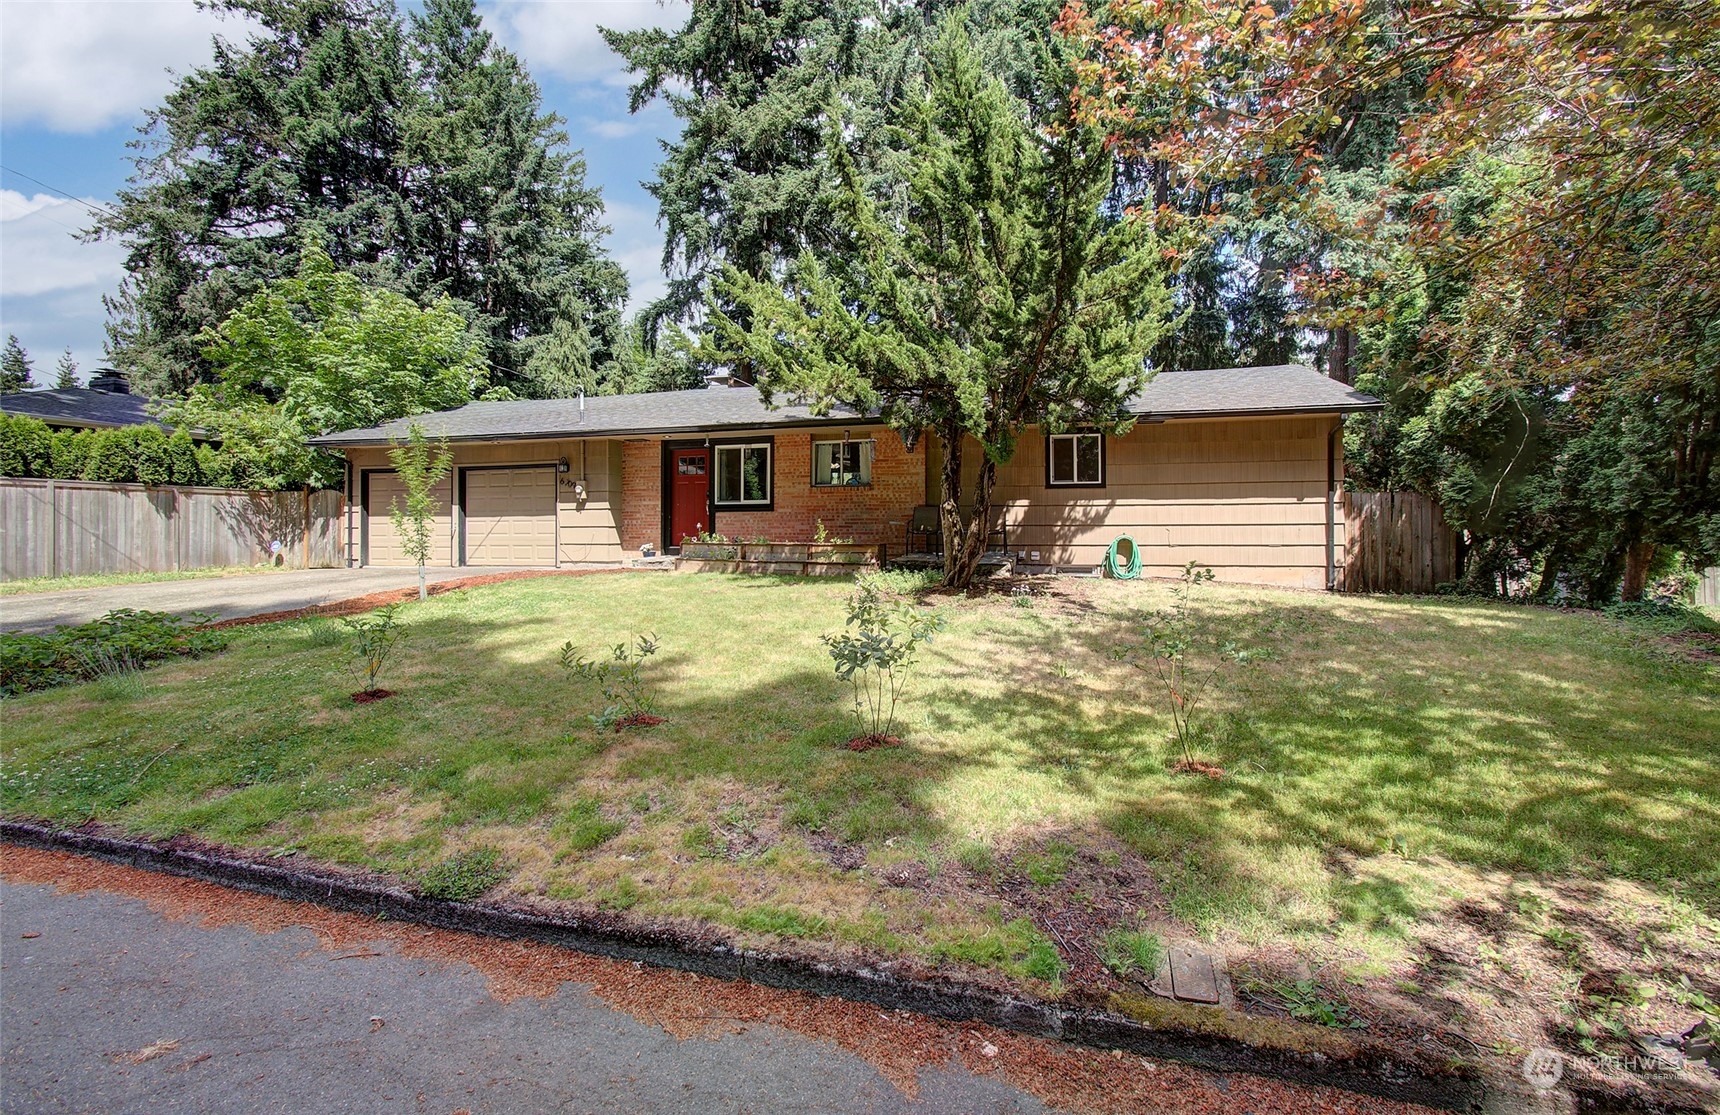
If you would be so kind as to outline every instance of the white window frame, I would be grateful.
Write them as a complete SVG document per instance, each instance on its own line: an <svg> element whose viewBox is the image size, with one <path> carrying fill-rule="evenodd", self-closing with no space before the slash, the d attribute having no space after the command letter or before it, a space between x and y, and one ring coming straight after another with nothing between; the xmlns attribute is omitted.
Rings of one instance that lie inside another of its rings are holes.
<svg viewBox="0 0 1720 1115"><path fill-rule="evenodd" d="M869 487L872 483L872 474L875 458L874 441L870 439L832 439L828 440L814 440L812 444L812 486L822 488ZM839 447L856 446L860 448L860 480L833 482L821 479L823 471L820 467L818 452L820 446L834 446Z"/></svg>
<svg viewBox="0 0 1720 1115"><path fill-rule="evenodd" d="M713 504L719 508L768 507L772 505L774 493L774 446L771 442L718 443L712 446L713 480ZM740 499L724 499L721 493L723 478L722 454L729 452L743 453L747 450L762 450L765 455L765 466L763 471L764 487L763 498L748 499L744 495L744 455L742 459L741 484L743 491Z"/></svg>
<svg viewBox="0 0 1720 1115"><path fill-rule="evenodd" d="M1105 486L1106 455L1103 435L1096 432L1077 432L1046 435L1046 481L1048 487L1101 487ZM1081 458L1079 444L1081 439L1094 439L1098 447L1098 475L1090 479L1081 479L1079 473ZM1075 476L1064 479L1058 479L1055 472L1055 445L1060 441L1068 441L1071 445L1071 463Z"/></svg>

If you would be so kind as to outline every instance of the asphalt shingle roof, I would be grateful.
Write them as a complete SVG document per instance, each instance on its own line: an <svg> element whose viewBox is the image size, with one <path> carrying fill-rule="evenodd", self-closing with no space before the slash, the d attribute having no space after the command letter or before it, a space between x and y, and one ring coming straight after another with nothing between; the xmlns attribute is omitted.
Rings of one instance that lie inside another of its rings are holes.
<svg viewBox="0 0 1720 1115"><path fill-rule="evenodd" d="M134 425L157 422L145 409L150 400L135 395L79 388L34 390L0 395L0 412L38 418L51 424L102 427Z"/></svg>
<svg viewBox="0 0 1720 1115"><path fill-rule="evenodd" d="M583 400L567 399L472 403L456 409L397 420L374 427L336 432L312 440L312 444L335 448L383 445L405 438L411 423L418 422L428 436L456 441L528 440L567 437L607 437L851 423L863 418L855 411L840 407L820 418L809 407L789 404L767 409L755 388L740 387L593 397ZM1162 372L1131 400L1131 411L1147 419L1342 412L1380 408L1384 403L1301 365Z"/></svg>

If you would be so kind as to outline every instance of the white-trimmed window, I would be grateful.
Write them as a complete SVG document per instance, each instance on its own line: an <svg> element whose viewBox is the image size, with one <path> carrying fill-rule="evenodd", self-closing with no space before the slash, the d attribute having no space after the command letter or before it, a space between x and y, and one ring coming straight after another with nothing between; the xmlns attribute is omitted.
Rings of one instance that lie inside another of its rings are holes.
<svg viewBox="0 0 1720 1115"><path fill-rule="evenodd" d="M771 504L772 446L768 443L720 445L715 447L716 485L715 503L720 506L742 506L767 505Z"/></svg>
<svg viewBox="0 0 1720 1115"><path fill-rule="evenodd" d="M1048 434L1047 443L1047 486L1104 486L1104 453L1103 436L1097 433Z"/></svg>
<svg viewBox="0 0 1720 1115"><path fill-rule="evenodd" d="M869 440L813 441L813 486L870 486L872 479L873 442Z"/></svg>

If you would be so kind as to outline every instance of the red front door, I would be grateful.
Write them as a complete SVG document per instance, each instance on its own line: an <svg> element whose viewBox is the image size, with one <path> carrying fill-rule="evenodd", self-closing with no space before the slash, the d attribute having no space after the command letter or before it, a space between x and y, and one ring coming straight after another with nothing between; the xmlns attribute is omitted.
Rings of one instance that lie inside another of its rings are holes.
<svg viewBox="0 0 1720 1115"><path fill-rule="evenodd" d="M667 541L667 547L678 549L685 538L696 536L710 529L709 497L710 489L709 463L710 451L705 448L672 450L670 455L671 489L670 537Z"/></svg>

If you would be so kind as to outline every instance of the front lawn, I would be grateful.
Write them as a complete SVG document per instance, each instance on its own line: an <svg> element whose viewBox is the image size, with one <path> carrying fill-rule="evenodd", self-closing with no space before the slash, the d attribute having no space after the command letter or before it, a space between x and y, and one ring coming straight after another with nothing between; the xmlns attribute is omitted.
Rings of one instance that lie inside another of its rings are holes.
<svg viewBox="0 0 1720 1115"><path fill-rule="evenodd" d="M1604 1051L1627 1034L1690 1025L1701 997L1720 1002L1720 654L1711 636L1682 637L1649 620L1478 603L1210 588L1209 613L1227 635L1271 652L1214 691L1198 750L1224 777L1176 773L1163 695L1110 651L1136 637L1142 612L1166 603L1167 585L1064 580L1034 593L928 600L948 617L905 707L904 747L852 752L842 745L858 731L819 634L841 628L845 583L641 574L531 580L456 591L402 609L409 635L380 683L398 695L363 706L333 620L239 628L227 653L148 671L144 686L73 686L6 702L0 807L7 815L179 835L397 873L424 889L439 879L502 881L496 891L720 926L737 939L910 958L1076 997L1135 988L1158 943L1197 941L1226 957L1245 1008L1463 1037L1452 1047L1504 1059L1541 1044ZM648 631L663 647L646 665L666 724L621 732L592 724L599 688L557 666L564 640L595 652Z"/></svg>

